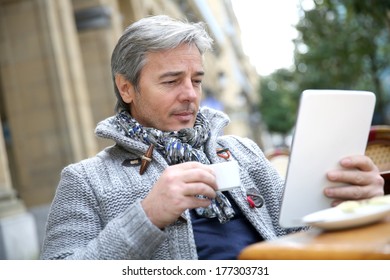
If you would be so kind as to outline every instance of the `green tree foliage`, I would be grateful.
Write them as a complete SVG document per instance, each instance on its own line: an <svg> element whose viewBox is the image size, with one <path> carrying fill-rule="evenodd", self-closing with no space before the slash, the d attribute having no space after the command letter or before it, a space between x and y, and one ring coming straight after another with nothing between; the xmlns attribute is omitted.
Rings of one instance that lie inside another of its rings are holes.
<svg viewBox="0 0 390 280"><path fill-rule="evenodd" d="M304 12L304 16L299 22L296 27L300 35L295 41L296 47L295 59L296 69L295 77L300 89L315 88L327 88L369 90L375 92L377 97L377 106L376 113L377 121L381 123L385 122L385 111L388 101L388 89L384 88L382 82L385 75L389 75L390 57L390 39L389 18L386 12L390 10L390 0L381 1L339 0L316 0L314 9Z"/></svg>
<svg viewBox="0 0 390 280"><path fill-rule="evenodd" d="M285 136L289 133L295 122L295 116L297 103L296 92L296 84L294 81L293 73L284 69L280 69L267 77L263 77L261 81L260 91L262 96L262 101L260 104L260 110L262 114L264 122L266 123L268 130L272 133L279 133L284 136Z"/></svg>
<svg viewBox="0 0 390 280"><path fill-rule="evenodd" d="M390 81L390 0L314 0L314 9L302 11L302 16L296 27L299 35L295 41L295 71L281 69L266 77L262 77L259 90L261 97L260 111L270 132L286 135L291 131L295 121L297 106L300 93L306 89L343 89L366 90L375 92L377 97L377 106L375 114L374 123L386 123L386 107L389 111L390 82L384 83L386 79Z"/></svg>

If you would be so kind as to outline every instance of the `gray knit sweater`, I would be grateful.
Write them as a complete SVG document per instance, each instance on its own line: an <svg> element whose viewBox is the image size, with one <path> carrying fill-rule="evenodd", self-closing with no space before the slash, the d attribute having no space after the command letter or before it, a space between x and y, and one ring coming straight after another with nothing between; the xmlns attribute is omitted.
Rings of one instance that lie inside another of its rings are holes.
<svg viewBox="0 0 390 280"><path fill-rule="evenodd" d="M95 156L64 168L49 214L41 258L46 259L197 259L197 254L189 211L185 212L187 222L180 220L161 230L151 223L142 209L140 202L148 193L160 175L168 165L163 157L155 149L151 164L143 175L139 175L139 166L130 166L124 163L130 159L139 158L149 148L143 143L130 139L119 133L111 123L112 117L98 124L95 132L98 136L114 140L117 144L107 148ZM202 112L210 121L212 134L205 146L205 152L212 163L225 161L216 154L216 148L229 148L233 159L238 161L240 168L241 187L230 191L231 195L244 214L264 239L270 240L289 232L277 225L283 186L283 181L275 170L265 158L258 146L252 140L229 136L220 136L224 127L228 124L229 120L225 114L208 108L201 108ZM265 205L261 208L250 208L246 200L246 188L256 187L265 198Z"/></svg>

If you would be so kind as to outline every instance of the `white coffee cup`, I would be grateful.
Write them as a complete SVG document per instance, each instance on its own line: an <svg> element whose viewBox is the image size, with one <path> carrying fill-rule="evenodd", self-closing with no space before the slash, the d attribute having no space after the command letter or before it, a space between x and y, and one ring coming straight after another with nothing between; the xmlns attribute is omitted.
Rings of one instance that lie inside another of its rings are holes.
<svg viewBox="0 0 390 280"><path fill-rule="evenodd" d="M238 161L228 161L220 163L212 164L209 166L214 170L216 177L219 192L220 191L231 190L229 189L240 187L241 183L240 181L239 166L237 162Z"/></svg>

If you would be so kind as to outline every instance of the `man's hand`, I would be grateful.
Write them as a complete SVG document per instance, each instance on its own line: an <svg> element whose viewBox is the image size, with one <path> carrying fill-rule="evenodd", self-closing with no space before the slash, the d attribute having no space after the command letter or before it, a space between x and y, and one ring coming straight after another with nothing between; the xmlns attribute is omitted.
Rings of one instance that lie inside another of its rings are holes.
<svg viewBox="0 0 390 280"><path fill-rule="evenodd" d="M203 195L210 198L215 198L216 194L215 190L217 189L216 178L211 168L198 162L188 162L171 166L166 169L153 187L151 191L141 203L146 214L154 225L162 229L176 220L187 209L191 209L199 207L206 207L210 205L210 200L197 198L196 195Z"/></svg>
<svg viewBox="0 0 390 280"><path fill-rule="evenodd" d="M380 196L384 194L384 180L379 173L379 170L369 157L362 155L357 155L344 158L340 162L342 169L328 172L327 177L330 181L343 183L346 186L338 187L329 187L324 190L326 196L334 199L332 206L334 206L346 200L357 200L370 198L376 196Z"/></svg>

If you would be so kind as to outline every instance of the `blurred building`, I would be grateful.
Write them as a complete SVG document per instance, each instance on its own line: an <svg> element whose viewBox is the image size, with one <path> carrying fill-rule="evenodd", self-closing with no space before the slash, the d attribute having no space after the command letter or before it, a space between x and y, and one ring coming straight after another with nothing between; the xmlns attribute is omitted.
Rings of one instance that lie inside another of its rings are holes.
<svg viewBox="0 0 390 280"><path fill-rule="evenodd" d="M166 14L176 18L186 18L191 21L205 21L215 42L215 51L207 55L205 69L207 74L203 84L204 97L203 101L205 105L221 108L231 117L231 124L224 132L252 138L260 144L259 121L257 110L257 88L258 76L242 50L239 28L229 0L36 0L0 0L0 126L1 130L0 137L0 259L30 259L38 256L47 210L54 195L59 179L61 169L68 164L92 156L110 143L97 139L93 132L98 122L114 113L115 100L110 69L110 57L117 40L126 26L147 15Z"/></svg>

